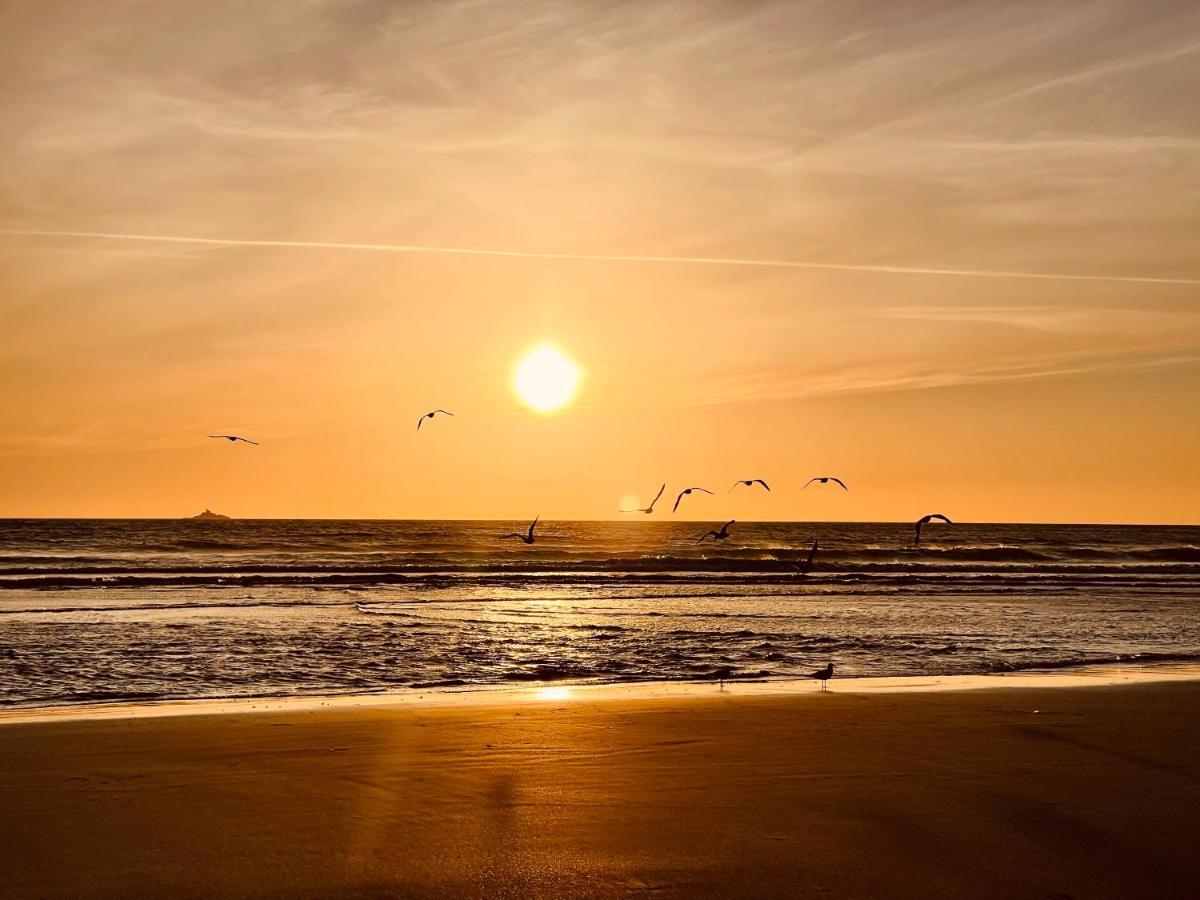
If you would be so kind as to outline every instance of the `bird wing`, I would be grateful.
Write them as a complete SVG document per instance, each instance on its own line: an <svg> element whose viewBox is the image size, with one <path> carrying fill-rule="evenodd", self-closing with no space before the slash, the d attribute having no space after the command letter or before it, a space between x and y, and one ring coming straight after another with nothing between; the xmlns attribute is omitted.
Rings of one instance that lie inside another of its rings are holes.
<svg viewBox="0 0 1200 900"><path fill-rule="evenodd" d="M505 539L514 538L523 539L522 535L518 533L509 533L500 537L500 539Z"/></svg>
<svg viewBox="0 0 1200 900"><path fill-rule="evenodd" d="M713 491L700 487L690 488L689 490L701 491L710 495L714 493Z"/></svg>
<svg viewBox="0 0 1200 900"><path fill-rule="evenodd" d="M672 512L676 512L683 496L690 492L688 490L684 490L678 494L674 504Z"/></svg>
<svg viewBox="0 0 1200 900"><path fill-rule="evenodd" d="M732 490L744 482L741 480L736 480L733 484L727 493L732 492Z"/></svg>
<svg viewBox="0 0 1200 900"><path fill-rule="evenodd" d="M531 524L528 530L528 537L532 539L533 538L534 530L536 527L540 518L540 513Z"/></svg>
<svg viewBox="0 0 1200 900"><path fill-rule="evenodd" d="M428 414L421 416L418 421L416 428L418 432L420 430L424 420L428 418Z"/></svg>
<svg viewBox="0 0 1200 900"><path fill-rule="evenodd" d="M229 435L209 435L208 438L219 439L228 439Z"/></svg>
<svg viewBox="0 0 1200 900"><path fill-rule="evenodd" d="M939 519L943 521L948 524L954 524L948 517L942 514L932 514L928 519Z"/></svg>
<svg viewBox="0 0 1200 900"><path fill-rule="evenodd" d="M438 408L434 412L440 413L445 415L454 416L454 414L446 410Z"/></svg>
<svg viewBox="0 0 1200 900"><path fill-rule="evenodd" d="M848 491L848 488L842 480L835 477L831 479L833 481L843 488L843 489Z"/></svg>
<svg viewBox="0 0 1200 900"><path fill-rule="evenodd" d="M811 567L818 549L818 541L815 539L809 552L805 565L806 572Z"/></svg>
<svg viewBox="0 0 1200 900"><path fill-rule="evenodd" d="M761 479L755 479L756 482L760 484L769 492L772 490L769 485L765 480Z"/></svg>
<svg viewBox="0 0 1200 900"><path fill-rule="evenodd" d="M659 492L655 496L648 508L652 509L664 492L665 490L665 482L660 487Z"/></svg>
<svg viewBox="0 0 1200 900"><path fill-rule="evenodd" d="M253 445L259 445L259 443L255 441L241 437L237 437L236 439L247 443Z"/></svg>
<svg viewBox="0 0 1200 900"><path fill-rule="evenodd" d="M814 478L810 478L808 482L803 486L802 490L805 489L814 482L818 480L815 476Z"/></svg>

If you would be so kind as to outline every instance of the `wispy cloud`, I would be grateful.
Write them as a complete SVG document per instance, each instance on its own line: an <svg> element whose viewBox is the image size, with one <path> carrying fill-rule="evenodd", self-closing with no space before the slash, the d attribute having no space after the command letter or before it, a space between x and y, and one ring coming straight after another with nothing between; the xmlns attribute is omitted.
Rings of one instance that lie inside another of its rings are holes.
<svg viewBox="0 0 1200 900"><path fill-rule="evenodd" d="M732 266L878 273L901 275L941 276L1062 281L1076 281L1189 286L1200 286L1200 279L1069 273L1036 272L842 263L750 258L542 252L510 249L317 241L246 239L72 231L0 230L0 235L14 237L78 238L221 247L243 247L452 255L572 261Z"/></svg>

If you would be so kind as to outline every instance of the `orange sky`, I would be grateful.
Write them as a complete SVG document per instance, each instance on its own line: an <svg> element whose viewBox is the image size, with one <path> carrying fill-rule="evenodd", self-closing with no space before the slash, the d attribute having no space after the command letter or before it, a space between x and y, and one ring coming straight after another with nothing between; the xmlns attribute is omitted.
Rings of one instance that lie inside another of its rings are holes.
<svg viewBox="0 0 1200 900"><path fill-rule="evenodd" d="M718 489L688 508L696 519L911 519L936 509L963 520L1196 522L1200 491L1200 109L1188 91L1200 78L1200 8L1188 4L708 3L116 3L101 17L83 3L6 4L0 16L0 407L0 516L184 516L207 506L237 516L606 518L629 493L647 501L660 482ZM567 350L587 372L576 403L557 416L534 416L516 401L508 382L516 358L545 339ZM772 495L723 495L734 478L766 477ZM841 474L852 491L798 490L811 474ZM204 437L222 430L248 434L263 446L228 445ZM414 433L416 417L437 405L457 413ZM413 246L489 253L412 252Z"/></svg>

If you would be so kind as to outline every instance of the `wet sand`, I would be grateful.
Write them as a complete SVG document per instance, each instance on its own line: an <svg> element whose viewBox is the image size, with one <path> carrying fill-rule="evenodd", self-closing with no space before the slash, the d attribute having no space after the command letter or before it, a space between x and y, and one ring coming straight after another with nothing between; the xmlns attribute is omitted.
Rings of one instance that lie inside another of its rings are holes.
<svg viewBox="0 0 1200 900"><path fill-rule="evenodd" d="M1200 872L1200 681L914 692L856 692L848 681L828 693L770 694L738 689L685 696L491 698L485 703L340 706L182 715L15 721L0 725L0 895L8 897L85 896L477 896L1171 897L1193 894Z"/></svg>

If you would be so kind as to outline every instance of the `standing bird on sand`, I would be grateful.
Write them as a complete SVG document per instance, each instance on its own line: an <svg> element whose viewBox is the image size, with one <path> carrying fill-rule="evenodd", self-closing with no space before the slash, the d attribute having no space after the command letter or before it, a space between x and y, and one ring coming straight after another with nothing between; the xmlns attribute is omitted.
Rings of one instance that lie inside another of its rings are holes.
<svg viewBox="0 0 1200 900"><path fill-rule="evenodd" d="M831 661L825 668L809 674L807 677L819 681L821 685L820 689L824 691L828 690L828 682L833 676L834 665Z"/></svg>
<svg viewBox="0 0 1200 900"><path fill-rule="evenodd" d="M236 442L240 441L252 445L259 446L258 442L237 435L220 434L216 435L209 435L210 438L217 439L225 439L231 442Z"/></svg>
<svg viewBox="0 0 1200 900"><path fill-rule="evenodd" d="M734 672L734 669L729 666L724 666L716 669L712 674L717 677L719 685L719 689L723 691L724 680L729 679Z"/></svg>
<svg viewBox="0 0 1200 900"><path fill-rule="evenodd" d="M814 482L822 484L833 482L842 487L843 489L848 491L848 488L842 480L833 476L817 476L809 480L801 490L805 489Z"/></svg>
<svg viewBox="0 0 1200 900"><path fill-rule="evenodd" d="M801 564L792 564L800 576L806 576L810 571L818 549L818 541L814 539L806 560Z"/></svg>
<svg viewBox="0 0 1200 900"><path fill-rule="evenodd" d="M728 529L730 525L735 524L735 520L730 520L722 526L720 530L711 530L700 537L697 543L702 543L707 537L712 537L714 541L724 540L729 537Z"/></svg>
<svg viewBox="0 0 1200 900"><path fill-rule="evenodd" d="M941 514L929 514L916 521L915 526L915 534L914 547L919 548L920 544L921 534L923 526L936 519L944 522L948 524L954 524L949 518Z"/></svg>
<svg viewBox="0 0 1200 900"><path fill-rule="evenodd" d="M661 486L659 491L651 502L648 507L637 509L621 509L620 512L625 513L633 513L640 512L648 515L652 513L655 505L661 497L665 489L665 482Z"/></svg>
<svg viewBox="0 0 1200 900"><path fill-rule="evenodd" d="M683 497L697 491L703 492L712 495L713 491L700 487L690 487L678 493L672 512L676 512Z"/></svg>
<svg viewBox="0 0 1200 900"><path fill-rule="evenodd" d="M425 414L418 419L417 428L418 432L426 418L431 420L438 414L446 415L453 417L455 414L440 408L431 411Z"/></svg>
<svg viewBox="0 0 1200 900"><path fill-rule="evenodd" d="M751 487L755 484L760 484L768 492L772 491L770 487L763 479L743 479L735 482L728 491L730 492L738 486L743 486Z"/></svg>
<svg viewBox="0 0 1200 900"><path fill-rule="evenodd" d="M526 544L531 545L535 543L534 530L538 523L540 515L531 523L526 534L516 533L512 533L501 536L501 539L506 539L515 538L521 540Z"/></svg>

